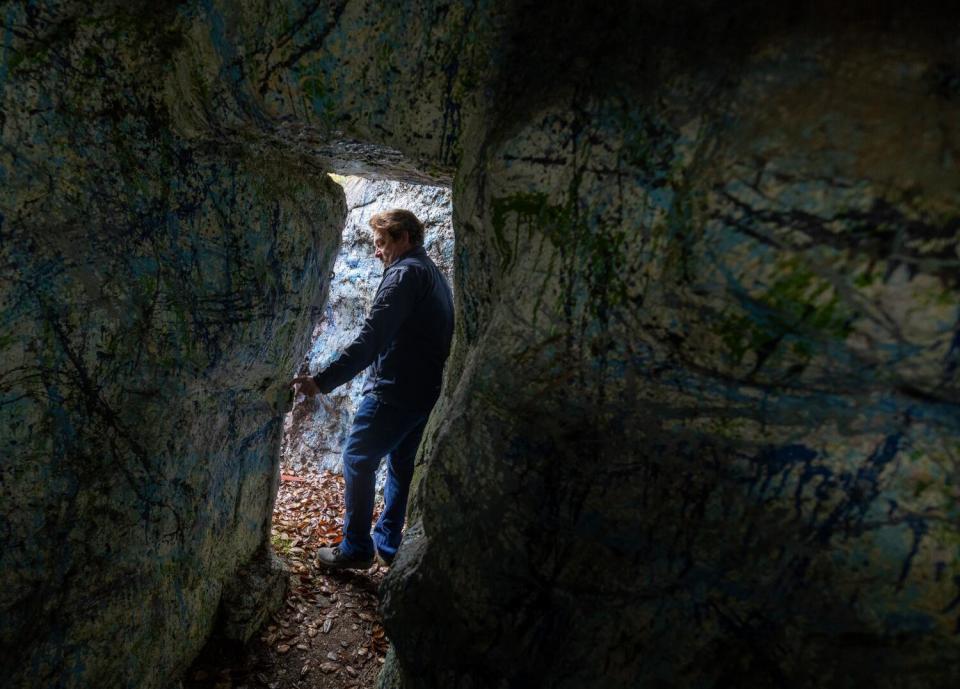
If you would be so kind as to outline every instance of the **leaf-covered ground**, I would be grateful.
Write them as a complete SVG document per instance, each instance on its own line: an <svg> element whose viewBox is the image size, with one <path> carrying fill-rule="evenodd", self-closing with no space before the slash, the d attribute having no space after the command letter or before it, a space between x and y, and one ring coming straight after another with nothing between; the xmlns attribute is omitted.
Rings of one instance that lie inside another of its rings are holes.
<svg viewBox="0 0 960 689"><path fill-rule="evenodd" d="M273 519L273 543L275 550L288 564L292 570L289 590L283 607L245 647L239 647L214 640L204 650L185 675L183 685L185 689L362 689L373 688L388 646L377 608L377 591L386 569L375 566L366 571L327 572L314 565L314 556L319 547L336 544L341 536L343 497L343 478L334 474L283 473Z"/></svg>

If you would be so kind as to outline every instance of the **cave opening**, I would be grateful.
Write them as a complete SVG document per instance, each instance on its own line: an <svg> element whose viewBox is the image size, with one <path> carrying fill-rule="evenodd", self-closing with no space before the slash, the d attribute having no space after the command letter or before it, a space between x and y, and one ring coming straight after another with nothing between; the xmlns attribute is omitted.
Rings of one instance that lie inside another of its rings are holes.
<svg viewBox="0 0 960 689"><path fill-rule="evenodd" d="M388 180L372 180L357 176L330 175L344 189L347 211L339 251L331 273L327 297L322 314L313 327L309 349L301 365L300 372L315 374L334 359L356 336L370 307L383 272L383 266L375 256L371 230L368 223L373 214L395 208L410 209L424 224L424 247L452 287L454 245L452 219L452 202L449 188ZM284 422L284 436L281 448L281 468L288 474L298 474L312 467L337 472L341 470L341 450L360 398L364 377L362 373L327 395L310 398L297 397Z"/></svg>
<svg viewBox="0 0 960 689"><path fill-rule="evenodd" d="M230 682L232 686L292 687L321 675L335 686L373 686L389 646L379 611L379 588L388 568L377 564L367 570L325 571L315 563L317 548L337 544L342 539L344 482L341 452L360 401L365 372L325 396L294 395L292 409L285 415L279 460L280 477L271 522L270 545L289 570L289 583L282 604L245 645L214 636L186 671L183 680L184 689L212 689ZM451 193L448 187L329 174L344 191L347 212L324 306L311 332L309 347L298 372L316 374L352 341L361 328L385 268L375 256L369 220L373 214L395 208L411 210L424 224L424 248L452 287L454 248ZM386 459L377 471L375 521L382 509Z"/></svg>

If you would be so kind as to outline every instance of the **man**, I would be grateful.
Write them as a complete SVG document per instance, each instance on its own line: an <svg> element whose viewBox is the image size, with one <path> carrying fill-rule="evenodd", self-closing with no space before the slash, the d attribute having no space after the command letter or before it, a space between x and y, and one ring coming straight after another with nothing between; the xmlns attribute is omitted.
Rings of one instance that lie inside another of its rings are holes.
<svg viewBox="0 0 960 689"><path fill-rule="evenodd" d="M383 565L390 565L400 544L415 456L429 414L439 396L443 368L450 349L453 330L452 294L447 281L423 249L423 226L411 211L397 209L374 215L369 222L374 234L375 256L383 262L385 271L370 311L357 338L329 366L315 376L298 376L291 382L304 394L328 393L370 366L362 397L342 455L345 484L345 510L342 542L336 547L319 549L317 563L328 568L369 568L376 557ZM389 460L384 491L385 507L371 537L370 528L373 513L376 471L383 456Z"/></svg>

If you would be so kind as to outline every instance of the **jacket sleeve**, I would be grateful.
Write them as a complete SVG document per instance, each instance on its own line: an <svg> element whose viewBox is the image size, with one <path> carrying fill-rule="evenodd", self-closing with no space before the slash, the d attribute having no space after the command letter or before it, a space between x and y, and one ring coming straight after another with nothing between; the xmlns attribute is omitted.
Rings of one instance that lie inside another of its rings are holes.
<svg viewBox="0 0 960 689"><path fill-rule="evenodd" d="M395 337L400 327L415 307L418 295L416 274L406 266L387 273L379 287L370 311L356 339L342 351L336 360L313 378L322 393L327 393L347 382L370 365Z"/></svg>

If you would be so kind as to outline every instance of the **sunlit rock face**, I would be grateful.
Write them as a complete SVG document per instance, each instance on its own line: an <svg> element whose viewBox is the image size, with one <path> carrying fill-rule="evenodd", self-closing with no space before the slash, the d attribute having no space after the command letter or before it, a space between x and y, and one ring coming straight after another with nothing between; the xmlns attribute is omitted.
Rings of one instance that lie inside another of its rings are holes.
<svg viewBox="0 0 960 689"><path fill-rule="evenodd" d="M4 56L4 262L4 319L4 440L4 534L15 546L4 550L4 653L16 637L50 676L102 678L122 661L162 676L202 633L215 593L153 577L157 551L202 582L232 561L202 567L180 540L165 495L194 485L193 543L221 539L248 544L266 519L270 461L242 441L261 429L267 446L280 412L259 406L284 369L293 372L306 350L309 312L333 260L331 220L345 211L318 178L327 169L414 181L453 181L458 333L442 396L424 438L410 529L385 586L384 621L396 648L381 681L395 687L953 687L960 658L958 235L960 231L958 8L931 3L797 3L713 2L513 3L190 3L119 34L87 19L44 30L41 42L9 31ZM247 527L224 515L239 494L261 505ZM118 651L116 626L120 607L144 630ZM107 540L100 515L116 504L126 539ZM259 477L254 485L220 480L241 467ZM74 265L103 265L100 280L86 280ZM168 271L135 289L137 270ZM162 226L156 246L136 228ZM42 17L14 9L17 26ZM123 581L92 593L80 584Z"/></svg>
<svg viewBox="0 0 960 689"><path fill-rule="evenodd" d="M335 359L357 336L368 313L383 274L383 264L374 256L373 235L368 221L374 214L396 208L411 210L424 225L424 248L452 285L454 247L450 190L446 188L382 180L375 181L357 177L342 178L348 211L339 252L333 268L326 308L314 331L311 346L304 363L307 371L316 374ZM310 397L298 396L285 420L283 462L293 470L315 471L319 469L339 472L342 467L341 453L360 399L365 377L363 373L326 396Z"/></svg>
<svg viewBox="0 0 960 689"><path fill-rule="evenodd" d="M264 543L269 526L287 381L309 343L309 325L322 308L324 280L334 257L345 210L340 188L277 151L271 158L222 147L213 136L205 147L175 135L161 91L175 36L163 11L96 15L86 5L61 11L9 4L3 9L2 126L0 221L0 525L0 661L4 687L164 687L199 649L212 628L224 586Z"/></svg>

